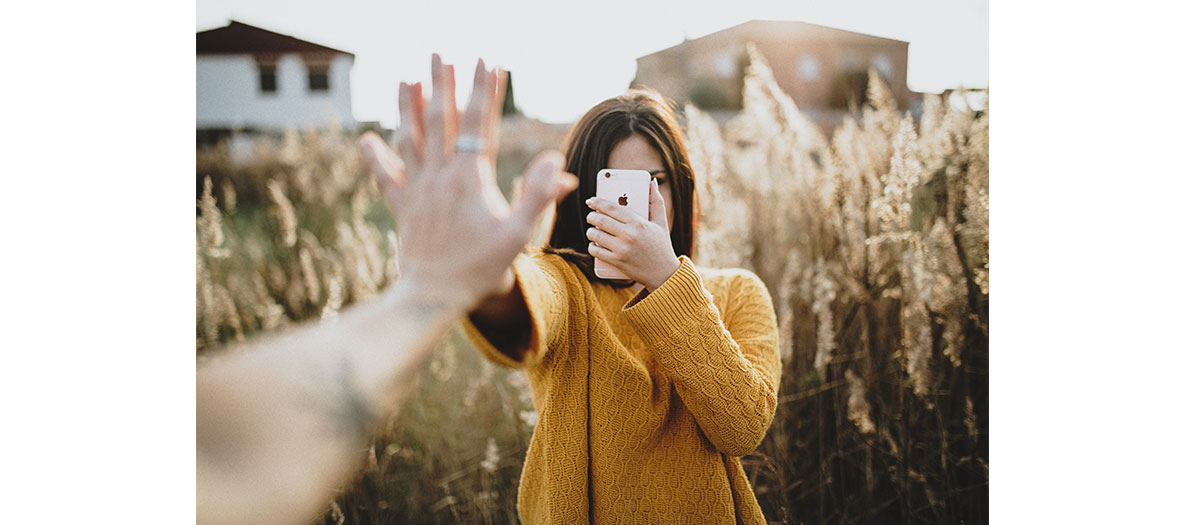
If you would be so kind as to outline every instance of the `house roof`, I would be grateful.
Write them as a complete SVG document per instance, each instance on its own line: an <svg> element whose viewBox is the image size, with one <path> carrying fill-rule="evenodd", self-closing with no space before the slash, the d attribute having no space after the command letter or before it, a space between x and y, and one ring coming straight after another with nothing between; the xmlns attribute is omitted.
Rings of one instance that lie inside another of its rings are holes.
<svg viewBox="0 0 1180 525"><path fill-rule="evenodd" d="M666 51L680 47L690 42L705 40L734 33L740 34L749 31L770 30L780 33L783 37L790 37L795 36L828 40L863 39L873 39L893 43L908 44L908 42L871 35L804 22L795 21L751 20L741 24L717 31L692 40L686 40L680 44L639 57L641 59L660 54Z"/></svg>
<svg viewBox="0 0 1180 525"><path fill-rule="evenodd" d="M285 35L236 21L231 20L229 26L198 32L196 36L197 55L210 54L259 54L282 53L334 53L355 56L351 53Z"/></svg>

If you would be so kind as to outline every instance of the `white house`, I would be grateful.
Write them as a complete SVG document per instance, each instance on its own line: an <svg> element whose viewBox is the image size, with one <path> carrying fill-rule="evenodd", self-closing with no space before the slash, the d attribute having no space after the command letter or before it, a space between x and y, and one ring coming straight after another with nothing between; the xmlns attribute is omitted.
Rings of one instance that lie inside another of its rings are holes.
<svg viewBox="0 0 1180 525"><path fill-rule="evenodd" d="M345 130L357 127L351 111L350 73L355 58L353 54L231 20L228 26L196 33L196 124L199 137L223 136L235 132L265 131L338 125Z"/></svg>

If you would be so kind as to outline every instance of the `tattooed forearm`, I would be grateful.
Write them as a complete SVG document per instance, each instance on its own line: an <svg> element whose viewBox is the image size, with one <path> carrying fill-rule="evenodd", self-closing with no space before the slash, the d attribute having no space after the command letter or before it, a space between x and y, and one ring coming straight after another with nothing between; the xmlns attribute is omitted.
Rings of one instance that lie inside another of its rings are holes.
<svg viewBox="0 0 1180 525"><path fill-rule="evenodd" d="M225 512L271 518L282 512L295 512L298 501L278 498L265 510L252 503L261 497L258 487L268 487L265 497L307 494L309 490L324 493L341 484L360 459L359 450L408 390L414 376L446 331L465 313L468 302L435 287L400 284L398 290L344 311L335 322L296 327L252 342L250 350L224 354L224 358L204 363L198 372L198 500L202 521L221 522Z"/></svg>
<svg viewBox="0 0 1180 525"><path fill-rule="evenodd" d="M307 406L314 412L321 414L330 433L341 438L352 438L366 435L384 414L389 404L401 394L410 377L428 355L431 348L452 321L454 307L450 302L419 297L399 303L400 307L371 323L363 322L355 326L334 326L331 334L323 334L327 340L336 341L349 340L347 348L328 363L321 377L330 382L327 388L308 388ZM335 329L345 330L349 333L339 333Z"/></svg>

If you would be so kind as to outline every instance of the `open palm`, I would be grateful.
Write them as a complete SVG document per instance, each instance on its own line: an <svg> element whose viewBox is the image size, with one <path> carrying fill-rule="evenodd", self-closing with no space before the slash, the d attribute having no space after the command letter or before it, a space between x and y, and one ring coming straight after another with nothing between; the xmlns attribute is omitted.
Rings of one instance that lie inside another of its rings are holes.
<svg viewBox="0 0 1180 525"><path fill-rule="evenodd" d="M522 192L511 208L497 186L494 166L496 133L504 89L502 73L487 70L482 59L477 65L472 93L466 108L461 113L455 106L453 66L443 64L437 53L432 59L433 92L428 104L423 97L421 83L401 84L399 91L400 126L395 135L396 154L376 134L368 133L360 140L363 154L393 212L400 237L401 280L446 297L460 296L470 306L504 286L511 261L521 251L538 219L547 206L576 187L576 178L561 171L564 161L558 152L546 152L537 156L525 171ZM456 140L465 142L456 152Z"/></svg>

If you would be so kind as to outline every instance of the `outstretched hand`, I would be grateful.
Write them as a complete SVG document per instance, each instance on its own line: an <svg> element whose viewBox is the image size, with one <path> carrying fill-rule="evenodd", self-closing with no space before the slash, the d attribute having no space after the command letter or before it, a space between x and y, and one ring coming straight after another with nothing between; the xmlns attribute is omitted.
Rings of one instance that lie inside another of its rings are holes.
<svg viewBox="0 0 1180 525"><path fill-rule="evenodd" d="M454 92L454 66L444 64L436 53L432 58L432 95L427 105L419 83L399 85L400 126L395 135L396 155L379 136L369 132L360 139L364 156L395 216L400 242L401 286L411 286L471 308L489 294L500 292L512 283L509 265L529 239L529 235L547 206L577 187L577 178L562 172L563 156L553 151L540 153L525 171L521 194L511 208L496 185L495 166L496 135L504 92L504 76L497 70L487 71L482 58L477 65L470 100L462 113L456 108Z"/></svg>

